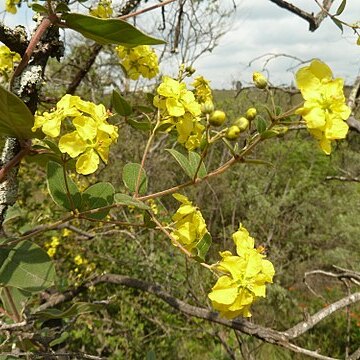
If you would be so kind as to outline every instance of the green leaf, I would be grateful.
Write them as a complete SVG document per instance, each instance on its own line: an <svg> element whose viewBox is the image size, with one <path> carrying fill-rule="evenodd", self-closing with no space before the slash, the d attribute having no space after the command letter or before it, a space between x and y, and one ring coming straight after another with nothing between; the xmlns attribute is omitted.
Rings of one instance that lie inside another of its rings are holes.
<svg viewBox="0 0 360 360"><path fill-rule="evenodd" d="M0 289L0 296L2 303L3 308L7 311L7 313L11 315L15 315L14 313L13 306L15 306L16 312L21 315L25 309L25 305L27 301L31 295L31 293L24 290L9 286ZM10 300L8 295L12 298Z"/></svg>
<svg viewBox="0 0 360 360"><path fill-rule="evenodd" d="M34 117L23 101L17 96L0 86L0 135L11 136L20 139L42 138L44 136L41 131L33 132L31 130L34 123Z"/></svg>
<svg viewBox="0 0 360 360"><path fill-rule="evenodd" d="M38 319L43 321L51 319L59 319L68 318L80 315L86 313L93 312L101 309L104 307L100 304L94 304L83 302L79 302L72 305L71 307L64 311L57 309L53 308L39 311L33 314L34 317Z"/></svg>
<svg viewBox="0 0 360 360"><path fill-rule="evenodd" d="M48 13L48 9L45 7L39 4L35 3L31 4L31 7L34 12L43 13Z"/></svg>
<svg viewBox="0 0 360 360"><path fill-rule="evenodd" d="M206 233L201 240L197 243L195 249L194 247L193 252L196 251L195 256L194 254L194 259L198 261L203 262L205 261L205 257L212 243L212 238L210 233Z"/></svg>
<svg viewBox="0 0 360 360"><path fill-rule="evenodd" d="M114 201L114 196L115 190L112 184L105 182L100 182L91 186L85 190L82 194L82 203L80 211L84 211L88 210L95 209L107 206L112 205ZM107 210L97 212L93 214L86 214L87 217L96 219L100 220L106 217L110 209L105 209Z"/></svg>
<svg viewBox="0 0 360 360"><path fill-rule="evenodd" d="M207 175L207 173L205 165L202 160L200 155L198 153L191 151L189 151L189 156L188 154L189 159L189 163L191 167L192 171L192 179L195 175L195 173L198 167L200 162L201 162L201 164L197 174L197 177L202 178Z"/></svg>
<svg viewBox="0 0 360 360"><path fill-rule="evenodd" d="M56 204L69 210L80 209L82 200L81 195L75 183L67 174L65 176L63 166L53 161L49 161L47 168L47 184L48 190L53 200ZM68 192L67 190L66 183L68 186Z"/></svg>
<svg viewBox="0 0 360 360"><path fill-rule="evenodd" d="M184 155L177 151L173 149L166 149L175 159L179 164L186 174L192 179L194 178L195 174L196 171L200 161L201 161L201 156L198 154L194 152L189 151L188 159L185 155ZM207 172L204 164L202 163L200 167L199 171L197 175L201 178L205 176L206 176Z"/></svg>
<svg viewBox="0 0 360 360"><path fill-rule="evenodd" d="M192 168L187 157L174 149L166 149L166 151L167 151L173 156L180 166L189 177L192 178Z"/></svg>
<svg viewBox="0 0 360 360"><path fill-rule="evenodd" d="M145 194L147 190L148 180L147 181L147 176L145 171L141 166L140 164L134 163L129 163L124 166L122 173L122 179L125 185L130 191L134 192L136 191L136 187L139 179L138 193L141 194ZM139 173L140 175L140 180L139 177Z"/></svg>
<svg viewBox="0 0 360 360"><path fill-rule="evenodd" d="M265 119L260 116L257 116L255 122L256 127L257 131L261 134L262 133L266 130L267 126Z"/></svg>
<svg viewBox="0 0 360 360"><path fill-rule="evenodd" d="M56 13L61 12L69 12L70 10L70 8L64 3L62 2L60 3L56 6L55 11Z"/></svg>
<svg viewBox="0 0 360 360"><path fill-rule="evenodd" d="M139 208L139 209L150 210L151 208L147 205L141 201L138 200L126 194L117 193L114 197L115 201L115 203L120 204L122 204L128 206L133 206Z"/></svg>
<svg viewBox="0 0 360 360"><path fill-rule="evenodd" d="M78 32L84 36L97 42L104 45L109 44L116 44L128 47L132 47L140 45L153 45L162 44L166 43L162 40L151 37L147 35L130 24L120 19L102 19L85 15L73 13L67 13L62 15L62 19L65 20L65 26Z"/></svg>
<svg viewBox="0 0 360 360"><path fill-rule="evenodd" d="M343 26L340 20L336 19L338 18L331 17L331 19L335 24L341 31L342 33L343 31Z"/></svg>
<svg viewBox="0 0 360 360"><path fill-rule="evenodd" d="M148 212L144 212L143 216L144 222L144 223L148 229L152 229L156 228L157 224L154 222L152 218Z"/></svg>
<svg viewBox="0 0 360 360"><path fill-rule="evenodd" d="M47 253L37 245L28 241L23 241L14 246L2 247L0 249L0 282L1 286L10 286L30 292L36 292L41 291L53 285L55 277L55 272L53 264Z"/></svg>
<svg viewBox="0 0 360 360"><path fill-rule="evenodd" d="M346 0L343 0L339 6L336 12L336 16L337 16L341 15L345 8L346 4Z"/></svg>
<svg viewBox="0 0 360 360"><path fill-rule="evenodd" d="M126 121L129 125L135 129L143 131L150 131L152 127L151 123L148 121L138 121L128 118Z"/></svg>
<svg viewBox="0 0 360 360"><path fill-rule="evenodd" d="M141 113L152 113L154 112L154 108L152 107L141 105L135 105L134 104L133 109Z"/></svg>
<svg viewBox="0 0 360 360"><path fill-rule="evenodd" d="M156 355L154 351L155 350L151 350L147 352L146 355L146 360L156 360Z"/></svg>
<svg viewBox="0 0 360 360"><path fill-rule="evenodd" d="M112 98L112 103L113 107L118 114L123 116L127 116L131 115L133 111L132 107L118 91L114 90L113 89Z"/></svg>
<svg viewBox="0 0 360 360"><path fill-rule="evenodd" d="M62 343L68 339L70 335L68 332L64 331L65 332L62 332L60 336L49 343L49 346L52 347L56 345L58 345Z"/></svg>

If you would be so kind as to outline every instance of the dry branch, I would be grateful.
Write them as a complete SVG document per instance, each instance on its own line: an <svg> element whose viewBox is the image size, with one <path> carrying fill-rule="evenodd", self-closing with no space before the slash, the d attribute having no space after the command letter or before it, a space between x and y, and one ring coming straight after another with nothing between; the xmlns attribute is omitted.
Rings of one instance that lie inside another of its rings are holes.
<svg viewBox="0 0 360 360"><path fill-rule="evenodd" d="M303 354L321 360L334 360L334 358L319 354L318 352L302 348L289 341L305 333L321 321L336 311L350 305L360 301L360 293L355 293L336 302L323 309L311 316L306 320L285 331L280 331L262 326L243 319L227 320L220 317L218 313L209 310L204 308L194 306L172 296L163 290L160 285L145 282L137 279L115 274L106 274L97 277L81 286L63 293L54 294L43 304L36 311L44 310L71 300L79 294L88 290L89 288L103 283L121 285L141 290L152 294L165 301L168 305L189 316L195 317L233 329L255 337L265 342L280 346L294 352Z"/></svg>
<svg viewBox="0 0 360 360"><path fill-rule="evenodd" d="M327 14L331 7L334 0L323 0L323 6L320 12L315 15L313 13L309 13L290 3L284 0L270 0L270 1L283 8L289 11L305 20L309 23L309 30L313 32L319 27L322 21L326 18Z"/></svg>

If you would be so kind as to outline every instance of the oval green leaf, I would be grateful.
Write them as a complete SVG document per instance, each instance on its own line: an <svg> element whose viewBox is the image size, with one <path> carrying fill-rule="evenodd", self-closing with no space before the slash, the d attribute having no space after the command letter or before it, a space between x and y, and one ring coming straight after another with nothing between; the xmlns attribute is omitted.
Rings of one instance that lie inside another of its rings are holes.
<svg viewBox="0 0 360 360"><path fill-rule="evenodd" d="M19 97L0 86L0 135L11 136L20 139L42 138L44 136L41 131L33 132L31 130L34 123L34 117L23 101Z"/></svg>
<svg viewBox="0 0 360 360"><path fill-rule="evenodd" d="M145 171L140 164L134 163L128 163L123 167L122 177L124 184L130 191L135 192L137 188L139 194L145 194L147 190L148 181L147 176Z"/></svg>
<svg viewBox="0 0 360 360"><path fill-rule="evenodd" d="M128 116L132 114L132 107L118 91L114 90L113 89L112 98L112 103L113 107L118 114L122 116Z"/></svg>
<svg viewBox="0 0 360 360"><path fill-rule="evenodd" d="M80 210L83 211L102 208L113 204L114 200L114 196L115 190L112 184L107 182L100 182L91 186L85 190L82 194L82 205ZM86 214L87 217L100 220L106 217L110 210L108 209L91 214Z"/></svg>
<svg viewBox="0 0 360 360"><path fill-rule="evenodd" d="M28 241L23 241L14 246L4 247L0 248L0 286L10 286L30 292L36 292L41 291L53 285L55 278L55 270L52 262L47 253L37 245Z"/></svg>
<svg viewBox="0 0 360 360"><path fill-rule="evenodd" d="M80 33L87 38L91 39L100 44L106 45L107 44L115 44L127 47L132 47L140 45L151 45L164 44L164 41L147 35L130 24L120 19L102 19L90 16L74 13L67 13L62 15L62 19L65 20L65 26Z"/></svg>
<svg viewBox="0 0 360 360"><path fill-rule="evenodd" d="M63 166L53 161L49 161L47 167L47 182L48 190L54 202L58 205L68 210L80 209L82 201L81 195L75 183L67 174L65 176Z"/></svg>

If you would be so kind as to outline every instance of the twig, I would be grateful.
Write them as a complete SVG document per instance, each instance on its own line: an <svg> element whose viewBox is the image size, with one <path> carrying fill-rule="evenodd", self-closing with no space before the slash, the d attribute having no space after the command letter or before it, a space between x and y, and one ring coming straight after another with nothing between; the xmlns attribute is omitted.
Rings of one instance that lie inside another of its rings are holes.
<svg viewBox="0 0 360 360"><path fill-rule="evenodd" d="M292 328L282 332L256 324L244 319L227 320L220 317L218 313L202 308L190 305L164 291L159 285L145 282L137 279L115 274L106 274L94 278L94 279L78 287L63 293L53 294L48 301L40 306L36 311L44 310L70 300L76 296L94 286L104 283L121 285L138 289L152 294L158 297L174 308L187 315L225 326L255 337L263 341L286 348L294 352L303 354L321 360L335 360L335 358L319 354L318 352L305 349L293 344L289 341L303 334L309 330L319 322L334 312L355 302L360 301L360 293L356 293L344 298L311 316L308 321L301 322ZM355 359L354 353L350 358Z"/></svg>
<svg viewBox="0 0 360 360"><path fill-rule="evenodd" d="M147 8L140 10L136 12L122 16L118 17L123 20L128 18L137 16L143 13L156 9L156 8L163 7L177 0L168 0L161 2L161 3L150 6Z"/></svg>

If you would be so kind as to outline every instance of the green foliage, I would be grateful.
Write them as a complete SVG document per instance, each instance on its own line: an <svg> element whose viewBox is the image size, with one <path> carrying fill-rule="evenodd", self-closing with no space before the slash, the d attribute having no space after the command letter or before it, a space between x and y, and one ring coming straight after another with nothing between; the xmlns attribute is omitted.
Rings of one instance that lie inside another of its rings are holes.
<svg viewBox="0 0 360 360"><path fill-rule="evenodd" d="M47 168L47 183L49 192L52 198L56 204L65 208L65 209L72 210L81 208L82 202L81 195L74 181L67 175L66 171L63 166L55 162L49 161Z"/></svg>
<svg viewBox="0 0 360 360"><path fill-rule="evenodd" d="M188 152L188 157L187 157L181 153L174 149L166 149L175 159L187 175L192 179L194 179L195 175L200 178L201 178L207 175L206 168L199 154L195 152L191 151Z"/></svg>
<svg viewBox="0 0 360 360"><path fill-rule="evenodd" d="M22 241L15 245L11 246L2 245L0 248L0 284L3 286L8 286L17 288L25 291L26 292L37 292L45 289L49 287L54 283L55 275L54 267L49 257L43 249L34 243L27 241Z"/></svg>
<svg viewBox="0 0 360 360"><path fill-rule="evenodd" d="M145 171L140 164L134 163L129 163L124 166L122 173L122 178L125 185L132 193L137 191L141 194L145 194L147 190L148 185L148 181L147 176Z"/></svg>
<svg viewBox="0 0 360 360"><path fill-rule="evenodd" d="M85 211L105 207L112 205L114 200L115 189L111 183L100 182L93 185L88 188L81 194L82 200L80 211ZM100 220L106 217L109 212L109 209L105 209L107 210L87 214L86 217Z"/></svg>
<svg viewBox="0 0 360 360"><path fill-rule="evenodd" d="M101 19L81 14L71 13L62 14L62 19L65 20L65 26L78 32L84 36L97 42L104 45L107 44L115 44L130 47L141 45L151 45L164 44L164 41L159 39L154 38L145 34L127 22L119 19Z"/></svg>
<svg viewBox="0 0 360 360"><path fill-rule="evenodd" d="M30 111L21 99L12 93L0 86L0 134L10 136L16 137L20 139L41 138L42 136L40 131L35 133L31 131L34 123L34 118Z"/></svg>

